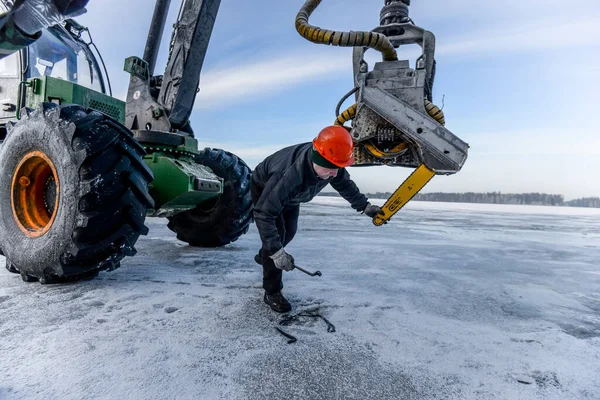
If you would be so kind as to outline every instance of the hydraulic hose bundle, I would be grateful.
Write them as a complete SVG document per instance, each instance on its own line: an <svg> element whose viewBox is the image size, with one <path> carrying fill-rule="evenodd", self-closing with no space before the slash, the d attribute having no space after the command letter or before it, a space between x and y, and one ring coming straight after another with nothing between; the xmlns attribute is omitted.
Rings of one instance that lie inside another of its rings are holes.
<svg viewBox="0 0 600 400"><path fill-rule="evenodd" d="M311 15L320 4L322 0L307 0L300 10L297 14L295 22L296 29L301 36L314 43L321 44L345 47L366 47L374 49L381 52L384 61L397 61L397 53L389 39L384 34L373 32L352 31L346 32L333 31L314 26L309 24L309 18ZM391 2L385 5L381 13L382 25L400 20L408 20L407 6L411 2L405 0L402 2ZM354 118L357 108L357 104L354 104L336 117L335 125L343 125ZM437 120L440 124L444 124L444 118L443 111L438 107L426 100L426 109L430 116Z"/></svg>
<svg viewBox="0 0 600 400"><path fill-rule="evenodd" d="M383 61L397 61L397 54L393 46L387 37L383 34L372 32L356 32L352 31L348 32L341 32L323 29L309 24L308 21L310 16L323 0L307 0L296 16L295 25L299 34L306 39L314 43L321 44L345 47L355 47L359 46L372 48L381 52L383 56Z"/></svg>

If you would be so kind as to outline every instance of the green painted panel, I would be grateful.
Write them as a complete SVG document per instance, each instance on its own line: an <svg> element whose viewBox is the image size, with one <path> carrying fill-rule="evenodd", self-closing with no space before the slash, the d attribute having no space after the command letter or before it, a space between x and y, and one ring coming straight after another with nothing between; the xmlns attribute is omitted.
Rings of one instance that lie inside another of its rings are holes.
<svg viewBox="0 0 600 400"><path fill-rule="evenodd" d="M152 171L154 175L154 180L149 186L149 191L155 202L155 209L176 209L183 210L192 208L204 201L222 194L223 188L223 180L212 173L207 167L197 164L193 160L179 159L163 153L154 153L144 157L144 161Z"/></svg>
<svg viewBox="0 0 600 400"><path fill-rule="evenodd" d="M94 109L103 113L124 124L125 120L125 102L68 81L47 76L36 78L32 78L27 85L27 107L35 109L38 104L44 102L53 102L61 104L77 104L83 107Z"/></svg>

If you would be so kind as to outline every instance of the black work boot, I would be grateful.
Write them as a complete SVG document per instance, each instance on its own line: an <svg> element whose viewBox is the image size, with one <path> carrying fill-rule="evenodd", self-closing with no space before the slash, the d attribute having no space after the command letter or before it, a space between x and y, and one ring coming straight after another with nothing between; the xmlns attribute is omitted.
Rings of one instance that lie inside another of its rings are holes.
<svg viewBox="0 0 600 400"><path fill-rule="evenodd" d="M271 307L271 309L279 313L285 313L291 311L291 305L280 292L280 291L272 294L267 294L265 291L264 299L265 303Z"/></svg>

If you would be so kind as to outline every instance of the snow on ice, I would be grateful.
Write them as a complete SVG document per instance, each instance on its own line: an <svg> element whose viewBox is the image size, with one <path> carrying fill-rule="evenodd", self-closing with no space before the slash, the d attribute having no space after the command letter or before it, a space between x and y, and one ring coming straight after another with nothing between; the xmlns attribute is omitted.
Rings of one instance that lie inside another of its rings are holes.
<svg viewBox="0 0 600 400"><path fill-rule="evenodd" d="M301 267L322 271L323 277L310 277L298 271L284 273L284 293L293 304L293 312L316 311L336 326L336 332L328 332L324 320L303 317L285 327L277 324L282 319L262 302L260 267L252 261L260 243L255 226L236 243L219 249L196 249L178 241L162 219L149 218L150 234L138 241L138 255L126 259L120 268L90 281L63 285L26 284L3 268L0 272L0 399L373 399L436 398L561 399L600 398L600 237L599 210L588 209L410 202L388 225L375 228L367 217L353 211L341 198L319 198L302 207L299 232L288 249ZM280 327L299 339L291 345L274 327Z"/></svg>

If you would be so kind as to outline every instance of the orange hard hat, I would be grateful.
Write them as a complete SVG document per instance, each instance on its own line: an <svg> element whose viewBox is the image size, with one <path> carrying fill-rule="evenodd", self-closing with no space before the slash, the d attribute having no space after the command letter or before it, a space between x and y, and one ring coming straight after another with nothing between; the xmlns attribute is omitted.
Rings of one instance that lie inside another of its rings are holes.
<svg viewBox="0 0 600 400"><path fill-rule="evenodd" d="M313 141L313 146L322 157L333 164L341 168L349 166L354 163L354 159L352 155L354 144L349 132L341 126L326 126Z"/></svg>

